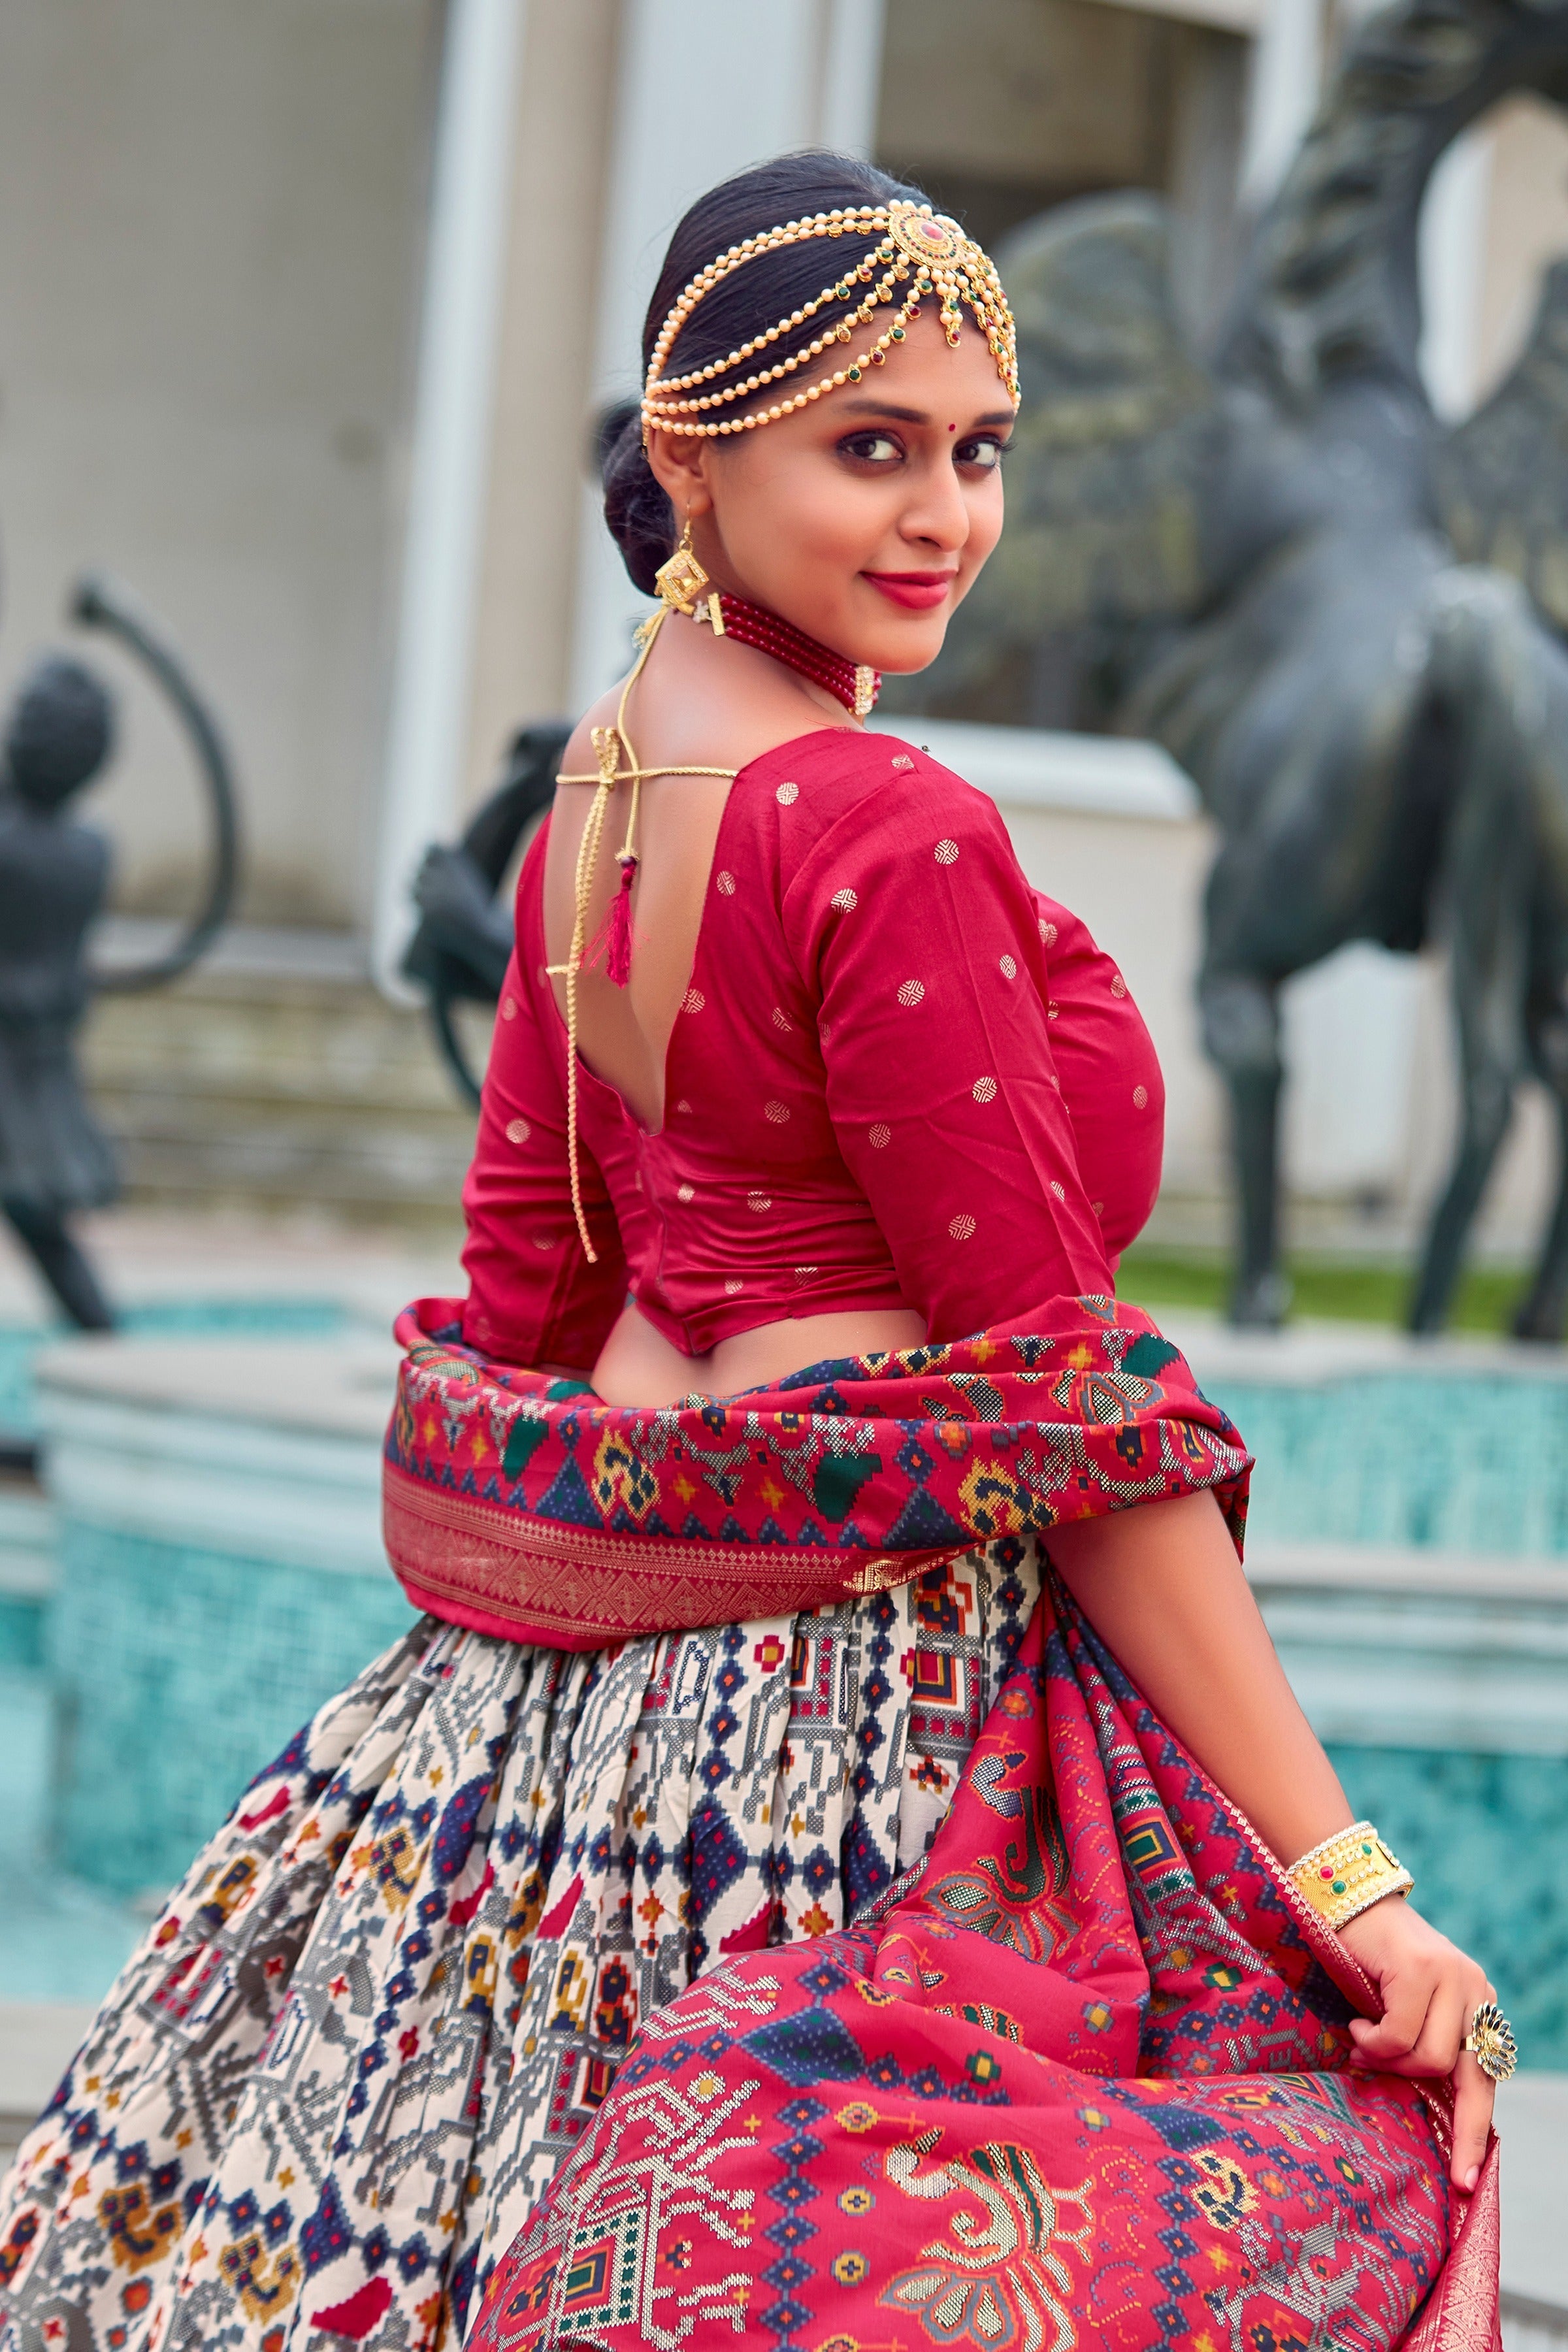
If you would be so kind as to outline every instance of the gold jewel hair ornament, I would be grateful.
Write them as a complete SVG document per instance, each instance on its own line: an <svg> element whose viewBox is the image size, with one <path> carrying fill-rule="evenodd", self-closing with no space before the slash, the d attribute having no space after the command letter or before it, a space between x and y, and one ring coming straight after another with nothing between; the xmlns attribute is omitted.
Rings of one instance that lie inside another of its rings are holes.
<svg viewBox="0 0 1568 2352"><path fill-rule="evenodd" d="M955 222L926 206L900 200L886 205L823 212L784 225L731 247L689 282L668 315L650 357L642 405L643 444L655 430L704 437L740 433L773 422L863 376L902 341L925 297L936 298L948 344L958 347L965 306L972 312L1015 409L1019 402L1015 321L993 263ZM809 301L753 339L689 373L667 378L662 371L693 312L714 288L746 263L787 246L847 236L879 239L872 248ZM883 307L892 308L891 322L863 351L775 403L724 418L710 414L791 377L845 343ZM773 347L810 322L826 305L855 301L849 312L780 359L770 358ZM763 363L731 383L718 383L761 355Z"/></svg>

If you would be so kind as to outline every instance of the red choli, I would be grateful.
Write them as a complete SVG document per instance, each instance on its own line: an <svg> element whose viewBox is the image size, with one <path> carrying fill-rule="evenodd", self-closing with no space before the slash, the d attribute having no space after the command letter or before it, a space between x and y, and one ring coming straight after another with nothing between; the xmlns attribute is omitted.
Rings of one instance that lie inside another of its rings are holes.
<svg viewBox="0 0 1568 2352"><path fill-rule="evenodd" d="M945 1340L1006 1320L1027 1300L1111 1291L1116 1259L1147 1218L1159 1183L1164 1092L1152 1045L1118 972L1074 916L1029 888L994 803L916 748L884 735L824 728L764 754L738 773L722 813L689 988L670 1037L664 1128L645 1133L615 1090L580 1066L579 1122L584 1197L599 1263L584 1260L571 1214L565 1135L565 1032L544 967L542 835L523 866L517 899L517 948L502 992L466 1202L467 1342L510 1361L590 1366L628 1295L680 1350L695 1355L762 1323L830 1310L910 1306Z"/></svg>

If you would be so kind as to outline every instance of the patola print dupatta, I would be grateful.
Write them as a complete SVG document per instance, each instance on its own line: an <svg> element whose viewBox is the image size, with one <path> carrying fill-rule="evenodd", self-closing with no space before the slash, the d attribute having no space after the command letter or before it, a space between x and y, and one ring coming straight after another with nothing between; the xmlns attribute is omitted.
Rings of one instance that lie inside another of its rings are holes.
<svg viewBox="0 0 1568 2352"><path fill-rule="evenodd" d="M642 1633L788 1614L901 1583L973 1545L1205 1486L1215 1489L1239 1545L1249 1461L1230 1422L1202 1397L1184 1360L1142 1312L1107 1297L1052 1299L1016 1322L949 1344L816 1365L767 1389L662 1411L611 1408L582 1384L488 1360L462 1343L459 1301L419 1300L397 1322L405 1355L384 1465L384 1532L391 1561L415 1605L485 1632L578 1651Z"/></svg>
<svg viewBox="0 0 1568 2352"><path fill-rule="evenodd" d="M1155 1718L1058 1586L1043 1601L930 1855L852 1929L722 1962L643 2025L605 2102L544 2203L494 2271L468 2352L716 2351L742 2341L789 2352L1499 2352L1497 2144L1472 2198L1458 2199L1446 2183L1447 2107L1437 2089L1351 2071L1347 2017L1376 2010L1371 1984L1300 1898L1249 1827Z"/></svg>

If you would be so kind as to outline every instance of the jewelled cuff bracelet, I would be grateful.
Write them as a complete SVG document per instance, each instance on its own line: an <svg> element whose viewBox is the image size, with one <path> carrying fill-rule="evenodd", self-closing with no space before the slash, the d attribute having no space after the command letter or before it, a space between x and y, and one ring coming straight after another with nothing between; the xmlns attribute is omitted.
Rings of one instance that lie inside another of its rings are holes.
<svg viewBox="0 0 1568 2352"><path fill-rule="evenodd" d="M1288 1875L1329 1927L1336 1932L1387 1894L1409 1892L1415 1880L1384 1843L1372 1822L1363 1821L1319 1843L1289 1867Z"/></svg>

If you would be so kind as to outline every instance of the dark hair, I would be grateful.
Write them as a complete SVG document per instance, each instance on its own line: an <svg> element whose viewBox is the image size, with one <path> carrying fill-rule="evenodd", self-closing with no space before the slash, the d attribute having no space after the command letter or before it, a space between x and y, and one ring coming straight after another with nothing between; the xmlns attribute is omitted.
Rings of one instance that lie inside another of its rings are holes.
<svg viewBox="0 0 1568 2352"><path fill-rule="evenodd" d="M644 373L665 319L689 281L720 255L748 236L822 211L884 205L895 199L929 203L922 192L854 157L826 151L808 151L778 157L723 182L693 203L674 231L648 307L641 342ZM821 293L837 268L860 259L878 241L874 235L826 244L816 239L779 248L746 263L705 297L691 315L669 355L668 371L684 374L723 357ZM597 425L596 457L605 492L605 516L635 585L645 593L653 593L655 572L674 550L674 514L642 447L639 404L628 401L607 409ZM825 305L813 320L813 331L835 321L859 299L859 288L847 302Z"/></svg>

